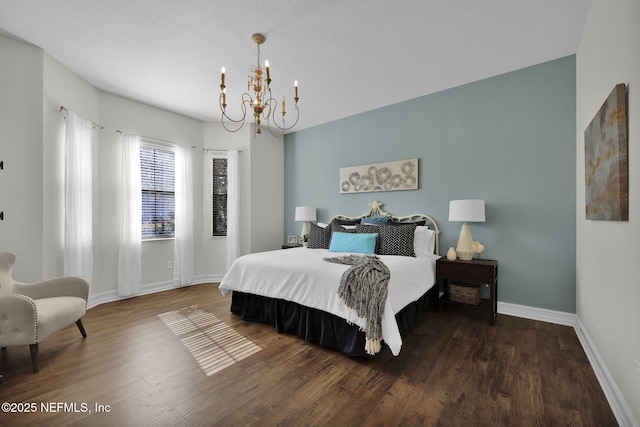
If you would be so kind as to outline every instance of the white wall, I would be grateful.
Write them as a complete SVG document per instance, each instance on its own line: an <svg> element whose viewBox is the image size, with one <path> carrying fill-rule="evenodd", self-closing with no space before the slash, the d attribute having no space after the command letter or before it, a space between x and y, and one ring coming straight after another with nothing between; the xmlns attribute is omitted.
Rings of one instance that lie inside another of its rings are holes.
<svg viewBox="0 0 640 427"><path fill-rule="evenodd" d="M119 241L120 135L116 130L128 131L142 135L194 146L194 274L196 283L218 280L226 273L226 239L210 237L211 208L204 172L204 148L239 149L241 165L242 253L279 248L283 233L283 159L282 138L271 138L268 133L254 138L251 124L236 133L229 133L216 123L207 123L99 90L42 50L27 43L0 34L0 160L4 160L4 170L0 171L0 211L4 211L5 220L0 222L0 250L18 251L19 260L14 271L16 279L28 282L63 274L64 181L64 122L61 105L105 128L94 132L94 272L90 293L90 306L117 298L117 266ZM167 265L173 258L173 240L142 242L142 294L171 287L173 272Z"/></svg>
<svg viewBox="0 0 640 427"><path fill-rule="evenodd" d="M258 136L252 132L250 156L251 160L250 181L252 196L250 200L250 227L251 241L250 252L258 252L279 249L283 243L284 227L284 143L282 137L278 138L273 137L269 131L264 130Z"/></svg>
<svg viewBox="0 0 640 427"><path fill-rule="evenodd" d="M640 16L640 3L636 0L593 0L577 56L577 142L576 146L577 178L577 314L619 391L635 418L622 420L622 424L637 425L640 418L640 383L636 378L636 364L640 359L640 233L640 59L638 51L640 44L640 26L637 21ZM585 220L584 131L613 88L618 83L628 84L629 198L629 222L589 221Z"/></svg>
<svg viewBox="0 0 640 427"><path fill-rule="evenodd" d="M4 169L0 171L0 211L4 211L4 220L0 222L0 250L12 250L18 253L18 262L14 270L14 276L17 280L28 282L42 279L43 270L43 153L42 149L43 139L42 123L43 119L42 102L43 82L42 75L43 59L41 50L19 41L0 35L0 159L4 164Z"/></svg>

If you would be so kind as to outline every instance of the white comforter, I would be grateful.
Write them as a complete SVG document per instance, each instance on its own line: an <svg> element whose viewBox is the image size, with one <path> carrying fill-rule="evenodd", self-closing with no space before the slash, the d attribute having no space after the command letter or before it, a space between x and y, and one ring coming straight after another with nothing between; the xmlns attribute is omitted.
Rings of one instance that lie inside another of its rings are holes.
<svg viewBox="0 0 640 427"><path fill-rule="evenodd" d="M224 297L234 290L241 292L282 299L324 311L346 319L355 319L354 323L361 327L366 326L366 320L357 317L353 309L347 307L337 294L342 274L351 266L326 262L322 258L348 255L321 249L294 248L253 254L240 257L234 262L222 281L219 287ZM387 256L381 255L380 259L387 265L391 273L387 298L382 321L382 337L396 357L399 353L402 342L395 315L408 304L419 299L435 282L435 260L440 256L419 257Z"/></svg>

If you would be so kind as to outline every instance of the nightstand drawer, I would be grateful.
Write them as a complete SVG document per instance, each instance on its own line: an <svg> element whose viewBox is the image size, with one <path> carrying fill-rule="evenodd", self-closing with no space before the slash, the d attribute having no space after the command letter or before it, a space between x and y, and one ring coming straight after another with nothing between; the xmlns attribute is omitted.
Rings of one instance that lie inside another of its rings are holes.
<svg viewBox="0 0 640 427"><path fill-rule="evenodd" d="M463 263L449 264L443 263L438 265L438 272L439 276L457 280L481 283L492 283L495 279L495 267L491 265L485 265L469 263L470 264Z"/></svg>

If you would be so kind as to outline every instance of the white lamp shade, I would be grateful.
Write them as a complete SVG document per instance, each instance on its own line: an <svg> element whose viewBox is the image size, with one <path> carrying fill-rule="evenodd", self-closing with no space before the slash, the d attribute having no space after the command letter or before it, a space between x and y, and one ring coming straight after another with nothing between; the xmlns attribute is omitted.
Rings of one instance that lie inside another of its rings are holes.
<svg viewBox="0 0 640 427"><path fill-rule="evenodd" d="M464 200L458 200L450 201L449 208L449 221L466 222L485 222L485 201L476 199L466 199Z"/></svg>
<svg viewBox="0 0 640 427"><path fill-rule="evenodd" d="M317 217L316 216L316 207L301 206L296 208L295 213L295 221L316 221Z"/></svg>

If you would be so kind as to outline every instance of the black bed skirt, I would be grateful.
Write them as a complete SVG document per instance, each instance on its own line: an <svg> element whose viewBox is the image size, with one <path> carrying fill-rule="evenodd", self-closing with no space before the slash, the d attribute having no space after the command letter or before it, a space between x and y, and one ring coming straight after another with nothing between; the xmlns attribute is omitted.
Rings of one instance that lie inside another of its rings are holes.
<svg viewBox="0 0 640 427"><path fill-rule="evenodd" d="M234 291L232 295L231 312L239 315L241 319L273 325L278 333L294 334L309 342L318 344L322 346L338 350L350 356L368 356L365 351L365 333L359 330L358 326L347 323L344 319L323 311L283 300L266 297ZM433 305L435 288L432 288L417 301L411 303L398 313L396 317L401 336L405 336L410 333L419 320L421 314ZM384 343L383 352L389 348Z"/></svg>

